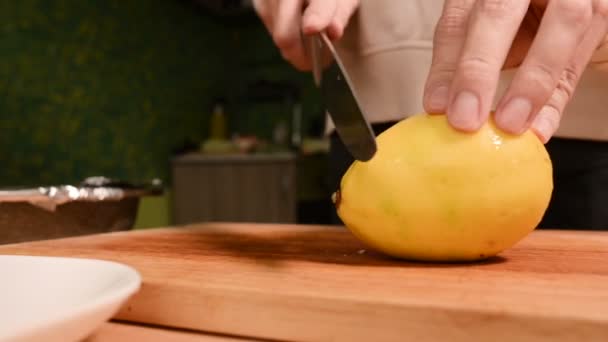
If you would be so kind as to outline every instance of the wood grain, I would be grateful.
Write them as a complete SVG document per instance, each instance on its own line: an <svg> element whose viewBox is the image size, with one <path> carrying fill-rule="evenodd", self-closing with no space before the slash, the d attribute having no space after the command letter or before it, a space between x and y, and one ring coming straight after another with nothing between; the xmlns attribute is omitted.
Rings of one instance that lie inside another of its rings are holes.
<svg viewBox="0 0 608 342"><path fill-rule="evenodd" d="M219 223L194 226L116 233L0 247L0 253L91 257L118 261L133 266L141 272L144 279L143 288L116 316L124 320L261 338L302 341L515 341L608 341L608 232L535 231L513 248L487 262L464 264L435 264L406 262L387 258L368 249L342 228L269 224L264 225Z"/></svg>
<svg viewBox="0 0 608 342"><path fill-rule="evenodd" d="M256 340L238 338L225 336L175 330L164 329L157 327L143 326L113 322L109 322L101 326L96 332L82 342L131 342L135 341L156 342L249 342L253 342Z"/></svg>

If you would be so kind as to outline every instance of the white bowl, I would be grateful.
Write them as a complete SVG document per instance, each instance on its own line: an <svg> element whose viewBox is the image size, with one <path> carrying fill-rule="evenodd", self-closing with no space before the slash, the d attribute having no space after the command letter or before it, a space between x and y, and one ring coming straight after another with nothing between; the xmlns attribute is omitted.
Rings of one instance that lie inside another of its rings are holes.
<svg viewBox="0 0 608 342"><path fill-rule="evenodd" d="M141 278L138 272L132 268L115 262L89 259L29 256L3 256L0 259L0 341L45 341L49 342L58 341L64 342L79 341L90 335L101 325L110 319L133 294L140 289Z"/></svg>

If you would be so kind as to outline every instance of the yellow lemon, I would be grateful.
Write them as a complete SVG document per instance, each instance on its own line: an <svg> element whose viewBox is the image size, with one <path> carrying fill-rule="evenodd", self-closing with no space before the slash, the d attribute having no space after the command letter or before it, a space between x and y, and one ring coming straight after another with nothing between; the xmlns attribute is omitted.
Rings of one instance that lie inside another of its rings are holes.
<svg viewBox="0 0 608 342"><path fill-rule="evenodd" d="M427 261L470 261L489 258L512 246L536 228L548 206L553 189L552 164L544 145L532 131L519 135L510 135L498 129L491 120L475 133L457 131L449 125L445 115L430 115L422 113L403 120L381 134L377 138L378 150L375 156L367 162L355 161L343 176L339 190L333 196L338 215L355 236L373 248L395 257Z"/></svg>

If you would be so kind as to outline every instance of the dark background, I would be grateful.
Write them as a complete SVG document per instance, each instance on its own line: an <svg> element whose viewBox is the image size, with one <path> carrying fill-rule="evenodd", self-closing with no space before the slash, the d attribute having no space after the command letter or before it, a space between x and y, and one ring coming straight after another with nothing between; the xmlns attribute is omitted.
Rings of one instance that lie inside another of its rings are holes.
<svg viewBox="0 0 608 342"><path fill-rule="evenodd" d="M206 138L214 100L221 99L226 102L226 112L232 132L269 138L277 120L289 120L289 108L296 100L303 103L304 130L317 134L322 127L322 113L310 75L296 71L283 61L267 32L252 10L216 12L211 10L215 4L182 0L115 0L93 1L69 0L22 0L0 2L0 159L0 186L18 186L76 182L93 174L136 181L155 177L170 183L170 156L187 148L195 148Z"/></svg>

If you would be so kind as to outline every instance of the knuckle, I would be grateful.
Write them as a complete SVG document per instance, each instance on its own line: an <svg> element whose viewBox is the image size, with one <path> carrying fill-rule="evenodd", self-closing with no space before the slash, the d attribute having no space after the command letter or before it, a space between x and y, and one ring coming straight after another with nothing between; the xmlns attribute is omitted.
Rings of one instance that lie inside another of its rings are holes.
<svg viewBox="0 0 608 342"><path fill-rule="evenodd" d="M558 82L556 88L556 92L564 99L560 99L565 103L571 99L574 93L575 86L577 82L579 73L573 68L566 68L563 72L561 77Z"/></svg>
<svg viewBox="0 0 608 342"><path fill-rule="evenodd" d="M572 95L572 90L566 85L564 85L561 81L555 89L552 98L552 102L557 103L564 104L568 102Z"/></svg>
<svg viewBox="0 0 608 342"><path fill-rule="evenodd" d="M509 15L515 7L520 0L483 0L478 2L479 12L491 19L500 19L505 17Z"/></svg>
<svg viewBox="0 0 608 342"><path fill-rule="evenodd" d="M426 81L425 90L428 91L432 87L438 87L439 85L443 85L450 84L454 78L455 75L453 70L437 68L433 68Z"/></svg>
<svg viewBox="0 0 608 342"><path fill-rule="evenodd" d="M484 56L470 56L468 57L464 57L459 63L458 68L468 73L488 73L492 72L492 70L494 63L488 58Z"/></svg>
<svg viewBox="0 0 608 342"><path fill-rule="evenodd" d="M575 0L559 0L555 2L556 9L563 17L567 22L575 24L587 23L590 22L593 15L593 7L589 1Z"/></svg>
<svg viewBox="0 0 608 342"><path fill-rule="evenodd" d="M550 124L553 131L557 130L559 126L560 121L561 117L561 112L559 107L562 107L555 104L548 104L547 106L552 109L544 112L544 119Z"/></svg>
<svg viewBox="0 0 608 342"><path fill-rule="evenodd" d="M435 75L439 75L450 76L455 72L455 68L453 64L445 61L444 61L437 60L432 63L431 68L431 74Z"/></svg>
<svg viewBox="0 0 608 342"><path fill-rule="evenodd" d="M497 77L498 69L492 61L485 56L473 56L469 57L466 57L460 60L457 65L454 74L454 78L462 80L466 83L473 84L480 88L491 86L493 80Z"/></svg>
<svg viewBox="0 0 608 342"><path fill-rule="evenodd" d="M529 67L526 73L525 82L529 84L532 89L537 89L538 92L544 94L551 94L555 88L555 87L558 82L558 75L549 67L543 64L536 64Z"/></svg>
<svg viewBox="0 0 608 342"><path fill-rule="evenodd" d="M440 42L450 40L455 37L463 37L466 31L466 25L468 18L468 8L461 4L457 4L445 10L440 17L437 23L435 31L435 40Z"/></svg>

